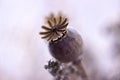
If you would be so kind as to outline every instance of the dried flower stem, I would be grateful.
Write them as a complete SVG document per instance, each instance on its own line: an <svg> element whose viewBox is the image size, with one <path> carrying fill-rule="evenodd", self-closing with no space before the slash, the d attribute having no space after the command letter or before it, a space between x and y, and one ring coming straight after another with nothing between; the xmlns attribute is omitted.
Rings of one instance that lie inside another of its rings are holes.
<svg viewBox="0 0 120 80"><path fill-rule="evenodd" d="M79 74L83 80L88 80L88 78L85 70L84 69L83 65L82 64L81 60L76 60L78 61L74 61L73 63L77 68L79 71L78 70Z"/></svg>

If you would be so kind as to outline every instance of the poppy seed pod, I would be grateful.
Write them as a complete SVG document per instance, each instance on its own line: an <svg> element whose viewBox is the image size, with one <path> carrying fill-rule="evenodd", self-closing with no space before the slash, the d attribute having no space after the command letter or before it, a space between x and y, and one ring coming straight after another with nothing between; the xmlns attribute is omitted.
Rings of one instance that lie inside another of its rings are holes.
<svg viewBox="0 0 120 80"><path fill-rule="evenodd" d="M68 62L77 60L82 53L82 40L80 36L80 35L75 32L71 31L73 30L68 30L66 34L65 33L65 37L60 40L59 40L55 42L50 42L49 44L49 48L52 56L59 60L59 61L64 62Z"/></svg>
<svg viewBox="0 0 120 80"><path fill-rule="evenodd" d="M58 15L56 18L52 13L51 16L47 18L47 22L49 26L50 27L43 26L41 27L47 31L45 32L40 32L41 35L45 35L41 38L44 38L48 40L49 44L49 49L52 56L59 61L64 63L76 61L80 56L82 53L82 39L80 35L75 31L71 29L67 29L68 21L68 19L67 18L62 16L63 15Z"/></svg>

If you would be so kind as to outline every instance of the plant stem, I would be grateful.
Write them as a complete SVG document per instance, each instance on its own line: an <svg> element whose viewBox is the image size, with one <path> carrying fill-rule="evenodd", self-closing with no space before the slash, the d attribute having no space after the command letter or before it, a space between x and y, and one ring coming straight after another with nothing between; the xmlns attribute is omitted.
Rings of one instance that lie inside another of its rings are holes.
<svg viewBox="0 0 120 80"><path fill-rule="evenodd" d="M77 60L72 63L76 66L76 67L78 70L79 75L81 76L82 80L88 80L88 77L82 64L81 60Z"/></svg>

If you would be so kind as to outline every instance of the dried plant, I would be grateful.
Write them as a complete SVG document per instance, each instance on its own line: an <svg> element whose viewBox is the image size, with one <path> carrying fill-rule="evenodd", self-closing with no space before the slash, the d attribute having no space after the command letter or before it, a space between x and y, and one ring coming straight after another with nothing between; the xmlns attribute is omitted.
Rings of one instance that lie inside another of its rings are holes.
<svg viewBox="0 0 120 80"><path fill-rule="evenodd" d="M71 63L67 64L58 62L60 61L53 60L49 60L47 65L45 65L45 69L47 69L51 74L52 76L53 74L54 80L87 80L87 78L86 73L83 72L85 72L82 66L81 65L81 64L78 64L78 61L77 63ZM81 61L79 62L80 63Z"/></svg>
<svg viewBox="0 0 120 80"><path fill-rule="evenodd" d="M47 31L44 32L40 32L41 35L43 35L42 39L47 39L47 40L49 43L49 48L51 55L57 60L55 61L51 61L51 60L47 63L49 64L44 67L49 70L50 73L54 76L55 80L77 80L81 79L83 80L87 80L87 75L81 63L81 59L80 57L82 56L83 50L82 51L83 42L80 34L79 34L75 31L71 29L67 29L68 23L68 19L62 15L58 15L56 18L52 13L50 16L46 18L47 22L47 23L49 26L50 27L42 26L42 28Z"/></svg>

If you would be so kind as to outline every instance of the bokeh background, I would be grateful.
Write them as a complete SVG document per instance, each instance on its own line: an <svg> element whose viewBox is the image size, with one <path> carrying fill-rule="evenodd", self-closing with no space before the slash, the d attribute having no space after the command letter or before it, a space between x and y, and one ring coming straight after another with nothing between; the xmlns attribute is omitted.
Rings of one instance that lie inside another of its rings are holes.
<svg viewBox="0 0 120 80"><path fill-rule="evenodd" d="M41 30L41 25L43 25L44 24L45 16L47 16L52 12L56 14L59 12L61 12L67 16L69 17L69 24L68 28L70 27L78 31L81 35L83 39L84 43L84 53L83 64L88 75L90 76L99 77L93 79L99 80L97 79L103 77L103 79L106 78L109 80L120 80L118 77L120 75L120 71L119 70L120 66L119 62L120 60L118 56L120 56L118 51L118 54L114 54L116 49L112 48L116 40L115 34L111 36L111 31L116 31L110 27L114 27L115 24L119 22L120 10L120 0L0 0L0 80L52 80L52 76L44 69L44 65L48 63L46 62L53 57L49 54L48 45L46 41L41 39L39 33Z"/></svg>

